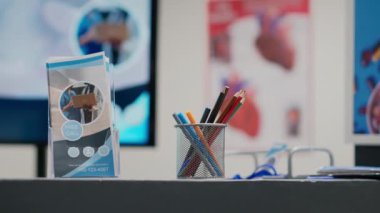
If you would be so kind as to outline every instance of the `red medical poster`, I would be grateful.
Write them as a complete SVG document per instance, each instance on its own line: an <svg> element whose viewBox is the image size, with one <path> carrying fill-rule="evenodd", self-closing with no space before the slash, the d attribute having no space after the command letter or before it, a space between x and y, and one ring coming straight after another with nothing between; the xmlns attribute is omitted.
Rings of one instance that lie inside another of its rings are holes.
<svg viewBox="0 0 380 213"><path fill-rule="evenodd" d="M309 0L214 0L209 2L208 7L209 58L209 65L206 76L209 97L217 97L218 92L227 84L230 88L230 95L243 88L247 91L248 96L246 102L229 124L227 134L226 144L227 148L250 149L267 148L276 143L285 143L291 146L306 144L310 142L312 116L311 103L313 99L311 95L312 73L310 62L311 55L310 34L310 21ZM211 106L213 100L209 100Z"/></svg>

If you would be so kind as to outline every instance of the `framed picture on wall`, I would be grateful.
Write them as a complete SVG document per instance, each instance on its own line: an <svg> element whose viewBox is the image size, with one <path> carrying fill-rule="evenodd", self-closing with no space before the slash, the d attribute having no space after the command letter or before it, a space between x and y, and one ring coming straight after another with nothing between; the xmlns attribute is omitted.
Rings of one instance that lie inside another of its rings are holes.
<svg viewBox="0 0 380 213"><path fill-rule="evenodd" d="M56 0L14 1L0 0L0 27L2 31L0 35L0 55L5 56L0 58L0 116L0 125L2 129L0 133L0 143L16 143L47 144L48 132L47 83L45 61L52 56L80 56L103 51L113 64L113 87L115 91L115 118L121 145L150 147L155 145L156 89L156 39L158 0L114 0L98 1L84 0L78 1ZM20 78L29 79L20 86Z"/></svg>
<svg viewBox="0 0 380 213"><path fill-rule="evenodd" d="M378 27L378 21L380 18L380 1L374 0L351 0L348 6L348 16L350 21L348 25L348 47L347 51L348 55L348 66L346 78L346 141L361 144L380 144L380 27Z"/></svg>
<svg viewBox="0 0 380 213"><path fill-rule="evenodd" d="M227 84L230 88L230 95L241 89L245 89L247 93L247 98L244 105L230 122L227 133L227 141L233 141L227 144L227 149L266 149L277 143L285 143L291 146L309 144L311 139L312 111L312 72L310 60L312 53L310 42L310 17L309 0L269 0L265 1L259 0L210 0L208 6L209 66L204 79L211 79L211 83L207 84L208 97L216 97L219 91Z"/></svg>

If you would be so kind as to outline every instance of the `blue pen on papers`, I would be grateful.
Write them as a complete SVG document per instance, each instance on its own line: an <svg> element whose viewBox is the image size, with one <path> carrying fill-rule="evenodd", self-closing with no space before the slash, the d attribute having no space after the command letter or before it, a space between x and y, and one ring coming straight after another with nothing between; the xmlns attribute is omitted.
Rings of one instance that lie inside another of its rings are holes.
<svg viewBox="0 0 380 213"><path fill-rule="evenodd" d="M272 164L264 164L260 166L253 172L253 173L245 178L241 176L238 174L233 177L233 179L252 179L264 177L270 177L268 176L274 177L279 176L276 170Z"/></svg>

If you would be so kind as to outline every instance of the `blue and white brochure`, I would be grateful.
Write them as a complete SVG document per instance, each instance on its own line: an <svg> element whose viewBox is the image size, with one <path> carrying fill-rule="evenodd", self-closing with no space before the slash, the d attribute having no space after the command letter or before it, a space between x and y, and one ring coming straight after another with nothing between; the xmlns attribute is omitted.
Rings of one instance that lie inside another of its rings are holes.
<svg viewBox="0 0 380 213"><path fill-rule="evenodd" d="M49 59L46 65L47 67L49 94L49 138L51 169L54 177L113 177L118 175L118 142L113 129L111 92L108 70L108 61L103 52L94 54L79 57L59 58Z"/></svg>

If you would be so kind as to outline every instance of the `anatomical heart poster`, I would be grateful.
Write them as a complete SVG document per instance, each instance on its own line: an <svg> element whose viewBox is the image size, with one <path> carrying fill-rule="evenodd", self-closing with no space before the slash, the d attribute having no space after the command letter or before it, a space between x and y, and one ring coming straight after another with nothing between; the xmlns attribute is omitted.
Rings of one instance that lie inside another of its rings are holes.
<svg viewBox="0 0 380 213"><path fill-rule="evenodd" d="M229 123L226 133L226 147L230 149L265 149L277 143L285 143L290 146L309 144L311 139L312 108L312 70L310 64L311 51L310 38L310 31L309 0L210 0L208 6L209 63L206 74L208 103L211 107L214 101L211 97L216 97L225 85L230 86L229 97L241 89L246 89L247 98L244 104Z"/></svg>

